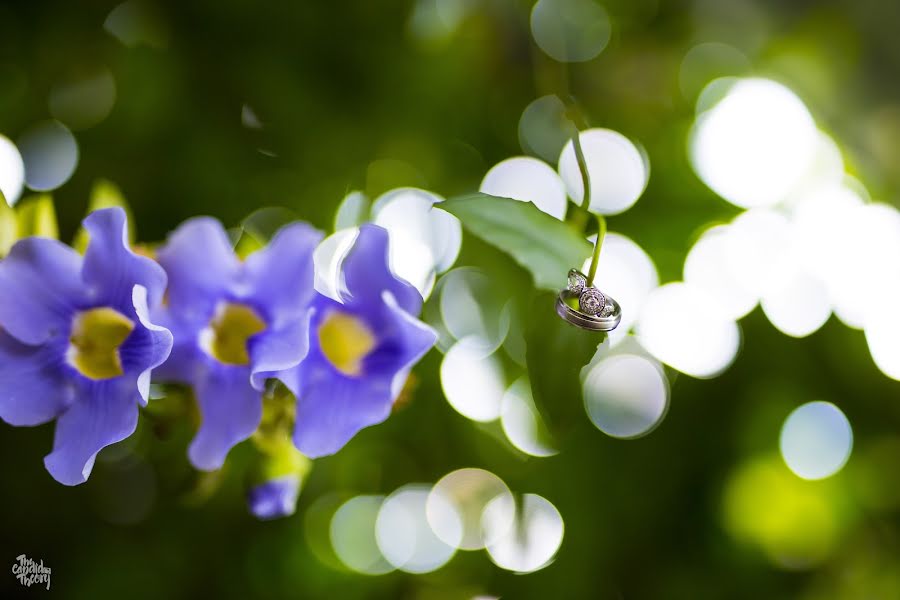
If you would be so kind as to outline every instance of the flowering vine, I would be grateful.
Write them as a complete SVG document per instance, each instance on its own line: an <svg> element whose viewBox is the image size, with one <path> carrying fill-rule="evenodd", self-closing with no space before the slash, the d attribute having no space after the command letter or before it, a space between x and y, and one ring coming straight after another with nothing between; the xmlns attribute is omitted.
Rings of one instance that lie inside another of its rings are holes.
<svg viewBox="0 0 900 600"><path fill-rule="evenodd" d="M194 218L182 224L157 248L132 249L126 210L121 205L95 210L85 219L74 248L58 241L52 202L47 196L22 203L42 210L7 210L2 216L30 226L12 228L13 236L1 240L9 253L0 260L0 418L13 426L33 426L56 420L53 450L44 460L49 473L62 484L76 485L87 481L98 451L131 435L137 427L140 406L148 406L151 382L189 389L199 410L199 425L187 452L190 461L198 470L219 470L233 446L252 437L256 453L247 499L250 511L261 520L292 514L311 459L339 451L360 429L386 420L413 366L433 345L437 335L417 318L424 300L417 289L391 272L388 231L374 224L361 224L340 267L340 297L334 300L315 291L314 251L324 236L301 221L285 224L266 244L252 244L253 251L240 257L223 225L211 218Z"/></svg>

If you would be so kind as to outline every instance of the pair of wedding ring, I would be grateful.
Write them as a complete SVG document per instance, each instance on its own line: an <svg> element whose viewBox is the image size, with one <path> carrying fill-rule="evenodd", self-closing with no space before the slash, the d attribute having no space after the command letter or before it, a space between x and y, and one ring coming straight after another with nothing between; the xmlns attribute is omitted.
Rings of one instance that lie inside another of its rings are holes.
<svg viewBox="0 0 900 600"><path fill-rule="evenodd" d="M584 274L574 268L569 270L567 288L560 291L556 304L557 312L561 318L574 325L584 329L595 331L610 331L619 325L621 318L621 309L617 302L612 298L602 293L598 288L588 285L587 278ZM577 301L577 309L573 306Z"/></svg>

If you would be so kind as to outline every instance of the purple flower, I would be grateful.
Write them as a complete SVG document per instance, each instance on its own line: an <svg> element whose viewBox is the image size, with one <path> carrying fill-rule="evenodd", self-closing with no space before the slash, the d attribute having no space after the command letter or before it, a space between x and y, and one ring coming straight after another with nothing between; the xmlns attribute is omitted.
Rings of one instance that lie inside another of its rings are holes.
<svg viewBox="0 0 900 600"><path fill-rule="evenodd" d="M310 303L315 294L312 253L322 234L307 225L298 223L283 227L265 248L252 254L243 262L236 257L225 231L219 222L210 218L195 218L180 225L156 255L169 277L167 302L158 313L159 320L172 330L176 340L171 356L158 372L159 379L189 384L193 387L202 415L200 427L189 449L189 458L197 468L209 470L221 467L229 450L252 434L260 423L263 392L266 380L298 365L307 352Z"/></svg>
<svg viewBox="0 0 900 600"><path fill-rule="evenodd" d="M376 225L363 225L353 247L343 262L343 283L340 303L321 295L316 298L310 326L309 354L294 371L279 377L297 397L294 443L302 453L312 458L331 454L339 450L360 430L386 420L412 366L435 344L436 333L414 317L421 309L423 300L415 287L391 274L388 264L388 233Z"/></svg>
<svg viewBox="0 0 900 600"><path fill-rule="evenodd" d="M93 212L83 223L91 239L84 257L56 240L33 237L18 241L0 266L0 418L15 426L31 426L57 419L53 450L45 459L46 468L55 479L68 486L85 482L90 473L98 451L129 436L136 428L139 406L147 403L151 371L166 359L172 346L171 332L150 322L149 311L160 302L166 286L166 274L155 262L132 252L128 246L126 216L120 207Z"/></svg>
<svg viewBox="0 0 900 600"><path fill-rule="evenodd" d="M255 486L250 489L247 496L248 506L251 513L259 519L268 520L292 515L295 511L300 489L300 475L292 474L276 478Z"/></svg>

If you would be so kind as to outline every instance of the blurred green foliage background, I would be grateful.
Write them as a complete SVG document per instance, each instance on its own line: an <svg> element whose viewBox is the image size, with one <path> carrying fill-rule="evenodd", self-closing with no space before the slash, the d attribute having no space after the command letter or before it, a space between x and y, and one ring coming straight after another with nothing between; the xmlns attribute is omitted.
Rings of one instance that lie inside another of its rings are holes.
<svg viewBox="0 0 900 600"><path fill-rule="evenodd" d="M699 380L669 372L673 398L665 422L649 436L629 442L608 438L583 417L553 458L525 458L492 429L459 416L442 398L436 350L417 368L414 393L387 423L364 431L336 456L316 461L293 518L259 523L245 511L243 473L249 449L240 446L220 475L200 477L188 467L184 451L193 429L186 420L170 426L145 419L129 447L136 458L118 461L115 447L102 454L89 482L74 489L56 484L40 464L51 445L53 427L1 429L0 464L4 477L0 537L7 566L22 552L53 568L51 593L68 598L244 598L470 598L480 594L510 598L900 598L900 386L874 367L862 334L832 319L817 333L799 341L780 334L757 309L741 323L744 344L735 364L717 379ZM81 159L73 178L54 193L64 240L74 235L96 178L109 178L120 186L132 207L140 241L157 241L188 216L210 214L232 227L261 206L286 206L324 230L330 230L335 209L348 190L361 189L371 197L402 184L423 187L446 196L476 190L487 169L503 158L523 153L517 131L522 110L536 98L553 93L574 95L592 125L613 128L643 143L653 168L646 193L631 211L609 220L610 228L637 240L653 259L663 282L679 279L685 254L703 227L738 214L694 176L685 150L697 95L705 83L720 75L759 74L785 82L805 100L821 126L839 142L849 169L881 201L896 204L900 185L900 46L896 34L900 4L861 0L775 2L744 0L604 0L612 27L610 43L595 60L567 65L554 62L537 48L528 25L532 1L470 0L465 16L452 31L425 37L412 26L415 0L257 3L229 0L170 3L144 1L141 39L129 47L103 28L117 2L0 2L0 132L13 139L33 123L49 118L47 95L58 82L107 67L115 80L115 105L102 123L77 131ZM483 552L459 554L434 574L366 576L350 572L329 554L326 507L357 494L386 494L408 482L434 482L451 470L478 466L499 475L515 492L537 493L553 502L565 522L565 538L554 563L534 574L516 575L496 567ZM787 569L729 527L726 498L734 478L760 460L781 467L777 434L791 409L814 399L837 403L853 425L856 446L847 467L828 482L777 484L778 478L749 478L753 520L784 513L787 526L758 527L764 540L783 534L823 548L824 556L809 568ZM682 60L700 42L727 42L749 58L745 72L725 72L712 59L701 72L684 74ZM778 502L793 485L828 499L831 533L791 524L804 520ZM459 263L516 270L481 242L466 236ZM0 579L4 597L27 591L9 575ZM241 120L243 106L250 106L263 127L247 128ZM581 412L579 398L559 397Z"/></svg>

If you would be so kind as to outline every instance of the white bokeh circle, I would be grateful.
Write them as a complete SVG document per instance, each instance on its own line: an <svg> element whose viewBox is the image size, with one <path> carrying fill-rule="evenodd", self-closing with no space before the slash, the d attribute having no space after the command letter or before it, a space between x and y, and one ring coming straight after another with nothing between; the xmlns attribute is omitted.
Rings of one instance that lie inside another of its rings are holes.
<svg viewBox="0 0 900 600"><path fill-rule="evenodd" d="M580 132L580 139L587 167L591 189L590 211L598 214L613 215L623 212L633 206L645 189L649 174L644 158L634 143L620 133L607 129L596 128ZM581 204L584 194L582 178L571 139L563 149L559 159L558 169L570 197L577 204Z"/></svg>
<svg viewBox="0 0 900 600"><path fill-rule="evenodd" d="M663 419L668 409L669 395L668 382L660 365L644 356L629 354L614 354L591 365L583 381L583 396L586 412L594 425L609 436L620 438L633 438L645 435L654 429Z"/></svg>
<svg viewBox="0 0 900 600"><path fill-rule="evenodd" d="M774 81L758 78L747 78L730 83L724 96L714 106L698 117L690 138L690 154L693 167L703 182L724 199L742 208L773 205L783 200L797 187L813 164L818 151L819 134L813 119L804 103L788 88ZM709 86L718 86L714 80Z"/></svg>
<svg viewBox="0 0 900 600"><path fill-rule="evenodd" d="M5 198L8 205L13 206L19 200L25 181L25 169L22 157L14 143L4 136L0 135L0 190Z"/></svg>
<svg viewBox="0 0 900 600"><path fill-rule="evenodd" d="M507 159L497 164L488 171L479 188L481 192L491 195L510 198L525 202L532 202L542 211L560 220L564 219L567 207L567 200L565 186L557 173L546 163L536 158L520 156Z"/></svg>
<svg viewBox="0 0 900 600"><path fill-rule="evenodd" d="M785 462L790 469L801 478L812 480L822 479L833 475L839 471L848 460L852 450L853 440L852 427L843 412L833 404L821 401L806 403L794 410L787 418L782 427L780 438L780 451Z"/></svg>
<svg viewBox="0 0 900 600"><path fill-rule="evenodd" d="M740 331L736 323L719 308L715 301L701 290L683 282L665 284L651 292L645 303L636 327L636 334L642 346L658 360L684 373L699 378L712 378L725 370L735 360L740 344Z"/></svg>

